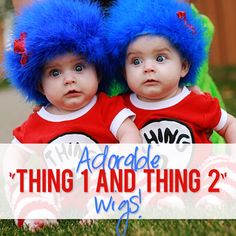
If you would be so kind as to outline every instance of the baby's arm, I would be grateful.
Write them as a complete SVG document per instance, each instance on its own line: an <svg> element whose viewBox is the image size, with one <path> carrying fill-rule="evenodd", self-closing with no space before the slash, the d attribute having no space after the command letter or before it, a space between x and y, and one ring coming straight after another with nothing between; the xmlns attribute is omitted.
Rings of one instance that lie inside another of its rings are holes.
<svg viewBox="0 0 236 236"><path fill-rule="evenodd" d="M126 118L119 128L116 136L120 143L142 143L141 136L139 132L139 131L136 126L132 121L130 118Z"/></svg>
<svg viewBox="0 0 236 236"><path fill-rule="evenodd" d="M222 136L223 136L227 144L228 143L236 143L236 121L235 117L231 116L233 115L228 114L227 117L227 121L224 127L220 130L217 132Z"/></svg>
<svg viewBox="0 0 236 236"><path fill-rule="evenodd" d="M142 143L138 128L136 126L133 122L131 118L135 116L135 115L131 110L127 108L122 97L120 96L109 97L105 94L103 93L99 93L98 96L98 101L100 102L101 106L101 115L102 113L104 123L109 129L114 136L119 142L120 143Z"/></svg>

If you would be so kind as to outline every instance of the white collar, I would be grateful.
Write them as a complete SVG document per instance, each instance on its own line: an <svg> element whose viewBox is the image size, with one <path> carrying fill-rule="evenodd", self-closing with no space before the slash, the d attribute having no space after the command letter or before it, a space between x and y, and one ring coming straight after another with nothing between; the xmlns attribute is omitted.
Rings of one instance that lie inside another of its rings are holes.
<svg viewBox="0 0 236 236"><path fill-rule="evenodd" d="M139 99L135 93L132 93L130 96L130 100L131 102L135 107L147 110L157 110L170 107L175 105L181 101L191 93L191 91L189 91L187 87L183 87L182 91L178 94L175 96L168 99L155 102L146 102Z"/></svg>
<svg viewBox="0 0 236 236"><path fill-rule="evenodd" d="M45 107L42 107L37 113L40 117L48 121L56 122L60 122L65 121L72 120L82 116L88 112L96 103L97 99L97 96L94 96L92 100L84 107L76 111L74 111L70 113L61 115L57 115L50 113L47 111L46 111Z"/></svg>

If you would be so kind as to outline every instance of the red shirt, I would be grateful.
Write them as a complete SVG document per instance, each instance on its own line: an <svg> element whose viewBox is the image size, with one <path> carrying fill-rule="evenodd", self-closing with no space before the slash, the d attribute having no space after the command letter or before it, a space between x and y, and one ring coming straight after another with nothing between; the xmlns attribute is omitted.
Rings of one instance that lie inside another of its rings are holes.
<svg viewBox="0 0 236 236"><path fill-rule="evenodd" d="M126 106L132 110L136 115L135 121L134 121L141 133L144 143L210 143L206 133L206 129L214 129L218 130L224 127L227 120L227 113L220 108L218 100L216 98L212 98L209 94L199 95L189 91L185 86L181 93L176 96L169 99L157 102L144 102L138 99L135 94L125 94L123 97Z"/></svg>
<svg viewBox="0 0 236 236"><path fill-rule="evenodd" d="M76 143L115 143L118 141L115 137L117 130L125 119L130 116L134 116L132 112L124 106L124 103L121 97L115 97L111 98L101 92L99 95L94 97L90 103L81 109L77 111L64 115L54 115L46 111L44 107L38 112L31 114L27 120L20 126L13 130L13 136L21 143L41 143L62 142L67 143L71 142Z"/></svg>

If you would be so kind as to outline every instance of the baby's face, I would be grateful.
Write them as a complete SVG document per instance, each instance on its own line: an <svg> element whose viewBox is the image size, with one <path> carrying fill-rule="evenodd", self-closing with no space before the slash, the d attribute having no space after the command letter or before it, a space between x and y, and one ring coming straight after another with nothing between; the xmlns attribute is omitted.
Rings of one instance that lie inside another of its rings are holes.
<svg viewBox="0 0 236 236"><path fill-rule="evenodd" d="M129 45L127 50L125 67L126 79L129 87L141 100L146 101L163 100L172 97L177 94L180 90L178 86L181 78L185 76L188 72L189 67L187 62L182 60L177 50L173 48L167 40L161 37L157 36L146 35L139 37Z"/></svg>
<svg viewBox="0 0 236 236"><path fill-rule="evenodd" d="M66 113L80 109L88 104L92 99L97 92L99 80L98 81L96 70L94 65L89 63L82 57L72 54L65 54L65 55L57 57L46 64L44 69L42 81L40 90L47 98L50 102L52 106L54 113L62 114Z"/></svg>

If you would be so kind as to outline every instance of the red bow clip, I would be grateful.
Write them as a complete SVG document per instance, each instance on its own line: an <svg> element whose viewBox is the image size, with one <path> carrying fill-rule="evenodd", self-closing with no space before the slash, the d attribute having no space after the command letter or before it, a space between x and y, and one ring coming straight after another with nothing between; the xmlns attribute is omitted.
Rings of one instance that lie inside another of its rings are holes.
<svg viewBox="0 0 236 236"><path fill-rule="evenodd" d="M179 11L176 13L178 18L184 21L185 25L189 28L191 29L192 33L196 34L194 33L196 33L195 27L190 24L188 24L186 16L186 12L184 11Z"/></svg>
<svg viewBox="0 0 236 236"><path fill-rule="evenodd" d="M21 55L20 65L21 63L21 65L25 65L26 64L28 60L28 56L25 48L25 39L27 35L25 32L23 32L20 34L20 38L15 40L14 43L14 52Z"/></svg>

